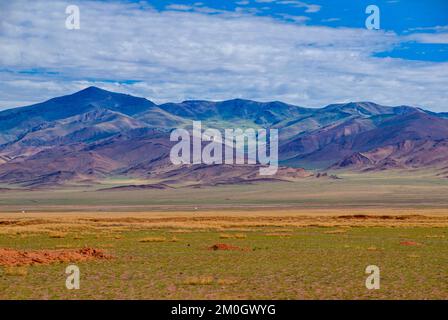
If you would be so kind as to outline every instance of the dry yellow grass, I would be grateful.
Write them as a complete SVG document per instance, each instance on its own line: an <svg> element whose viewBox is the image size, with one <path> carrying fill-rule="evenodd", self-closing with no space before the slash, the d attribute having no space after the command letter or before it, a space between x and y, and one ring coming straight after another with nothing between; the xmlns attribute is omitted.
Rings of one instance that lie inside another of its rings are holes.
<svg viewBox="0 0 448 320"><path fill-rule="evenodd" d="M247 238L247 235L243 234L221 234L219 235L220 239L243 239Z"/></svg>
<svg viewBox="0 0 448 320"><path fill-rule="evenodd" d="M285 233L266 233L265 235L269 237L285 237L285 238L293 236L291 235L293 234Z"/></svg>
<svg viewBox="0 0 448 320"><path fill-rule="evenodd" d="M169 232L174 233L180 233L185 234L190 233L193 231L191 230L178 229L176 230L172 230Z"/></svg>
<svg viewBox="0 0 448 320"><path fill-rule="evenodd" d="M324 234L342 234L347 232L347 230L341 229L337 229L339 230L335 230L325 231Z"/></svg>
<svg viewBox="0 0 448 320"><path fill-rule="evenodd" d="M211 276L193 276L186 278L183 282L183 284L188 285L209 285L213 284L214 280L215 279Z"/></svg>
<svg viewBox="0 0 448 320"><path fill-rule="evenodd" d="M7 276L25 276L28 274L28 270L26 266L12 266L8 267L4 267L3 274Z"/></svg>
<svg viewBox="0 0 448 320"><path fill-rule="evenodd" d="M218 279L217 284L220 285L234 285L238 283L238 280L232 279Z"/></svg>
<svg viewBox="0 0 448 320"><path fill-rule="evenodd" d="M67 233L61 232L50 232L49 235L50 238L61 239L61 238L65 238L67 235Z"/></svg>
<svg viewBox="0 0 448 320"><path fill-rule="evenodd" d="M176 237L175 236L170 238L164 237L146 237L139 240L139 242L145 243L158 242L179 242L180 240ZM121 239L120 237L119 239Z"/></svg>
<svg viewBox="0 0 448 320"><path fill-rule="evenodd" d="M231 231L239 231L240 235L255 228L262 228L271 236L280 236L280 232L286 237L292 228L303 227L331 227L337 229L324 232L329 234L346 233L348 227L372 227L376 226L389 227L448 227L448 210L438 209L417 209L413 210L399 209L378 209L374 210L358 209L310 209L306 210L296 209L279 209L275 211L265 209L241 211L237 210L217 210L194 212L183 211L145 212L114 212L113 217L102 212L35 213L29 213L20 216L4 213L0 214L0 234L26 237L37 234L46 233L52 238L65 238L69 232L78 240L91 236L100 238L105 236L119 238L121 232L140 230L151 230L170 229L169 233L189 233L198 231L225 230L221 235L225 238L229 235L238 239ZM443 235L428 235L429 238L446 237Z"/></svg>
<svg viewBox="0 0 448 320"><path fill-rule="evenodd" d="M164 242L168 240L164 237L145 237L147 238L140 239L139 242L145 243L160 242Z"/></svg>
<svg viewBox="0 0 448 320"><path fill-rule="evenodd" d="M63 249L74 248L74 246L65 244L60 244L62 245L56 245L55 248L59 249Z"/></svg>
<svg viewBox="0 0 448 320"><path fill-rule="evenodd" d="M268 228L263 230L268 233L290 233L294 231L293 229L289 228L285 229L285 228L278 229L280 228Z"/></svg>

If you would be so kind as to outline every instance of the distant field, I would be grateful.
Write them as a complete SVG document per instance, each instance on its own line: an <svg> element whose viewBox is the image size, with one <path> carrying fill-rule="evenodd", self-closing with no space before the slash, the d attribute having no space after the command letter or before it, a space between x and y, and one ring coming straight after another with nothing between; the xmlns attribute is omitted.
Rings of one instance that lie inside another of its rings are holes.
<svg viewBox="0 0 448 320"><path fill-rule="evenodd" d="M342 179L306 179L302 182L192 188L116 192L94 191L106 186L125 185L131 181L110 180L94 187L78 187L69 189L25 191L4 191L0 193L0 276L0 299L298 299L448 299L448 283L445 278L448 258L448 179L437 179L424 175L411 177L398 174L392 176L384 174L362 175L339 174ZM94 258L73 262L81 268L81 289L69 291L65 287L65 269L71 258L63 258L61 263L41 264L52 254L57 256L76 253L83 248L89 252L96 250L113 258L107 259ZM365 267L376 264L381 269L381 289L372 291L365 288ZM30 265L20 260L24 256L37 257L38 264ZM133 185L146 182L132 180Z"/></svg>
<svg viewBox="0 0 448 320"><path fill-rule="evenodd" d="M148 181L115 179L105 181L93 186L82 186L49 190L22 191L18 190L0 192L0 211L38 211L109 210L114 211L118 208L133 211L146 211L161 208L171 208L177 207L181 210L199 208L212 208L259 207L263 206L305 208L355 208L448 208L448 179L434 177L431 173L421 172L410 175L409 173L389 172L372 174L350 174L338 173L339 179L326 179L306 178L298 182L269 183L248 185L230 185L196 188L186 188L180 187L160 190L104 191L96 191L107 187L127 185L131 184L135 185L148 183Z"/></svg>

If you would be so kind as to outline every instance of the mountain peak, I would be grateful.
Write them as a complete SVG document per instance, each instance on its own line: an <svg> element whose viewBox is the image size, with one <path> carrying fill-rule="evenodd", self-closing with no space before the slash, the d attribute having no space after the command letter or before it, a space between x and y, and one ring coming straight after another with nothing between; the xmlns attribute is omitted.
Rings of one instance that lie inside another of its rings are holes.
<svg viewBox="0 0 448 320"><path fill-rule="evenodd" d="M417 108L400 106L398 107L393 107L380 105L373 102L363 101L359 102L352 102L336 104L331 104L320 110L336 112L340 112L348 114L364 116L369 116L391 114L400 114L414 112Z"/></svg>
<svg viewBox="0 0 448 320"><path fill-rule="evenodd" d="M90 86L86 88L80 91L83 91L106 91L98 87L94 86Z"/></svg>
<svg viewBox="0 0 448 320"><path fill-rule="evenodd" d="M90 86L75 93L73 94L75 95L86 95L103 94L114 94L114 92L111 92L100 88L95 86Z"/></svg>

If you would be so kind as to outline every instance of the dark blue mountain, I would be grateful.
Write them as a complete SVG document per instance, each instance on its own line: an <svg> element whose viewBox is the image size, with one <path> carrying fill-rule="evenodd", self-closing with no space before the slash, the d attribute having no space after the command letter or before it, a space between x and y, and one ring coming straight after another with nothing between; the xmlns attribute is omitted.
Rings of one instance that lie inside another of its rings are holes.
<svg viewBox="0 0 448 320"><path fill-rule="evenodd" d="M28 130L48 122L67 118L87 112L97 108L102 108L121 113L130 116L143 112L155 106L155 104L146 99L124 94L111 92L94 87L89 87L85 89L70 95L54 98L47 101L29 106L11 109L0 112L0 134L6 134L7 136L8 131L17 132Z"/></svg>

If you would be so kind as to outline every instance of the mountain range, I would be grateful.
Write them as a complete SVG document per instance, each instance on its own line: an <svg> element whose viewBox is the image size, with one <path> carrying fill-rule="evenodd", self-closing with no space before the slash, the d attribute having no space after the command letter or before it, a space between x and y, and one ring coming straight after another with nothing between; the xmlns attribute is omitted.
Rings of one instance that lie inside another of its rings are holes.
<svg viewBox="0 0 448 320"><path fill-rule="evenodd" d="M312 176L332 177L328 175L312 173L316 171L354 170L360 172L399 169L404 170L433 169L435 175L445 178L448 174L448 114L433 112L410 106L384 106L369 102L353 102L341 104L332 104L322 108L306 108L280 102L261 102L239 99L218 102L198 100L192 100L176 103L156 104L146 99L125 94L111 92L95 87L89 87L81 91L29 106L10 109L0 112L0 183L29 187L43 187L56 186L76 182L93 183L105 178L122 176L142 178L157 182L146 187L166 188L172 185L184 184L193 186L285 180L290 181ZM223 128L274 128L279 130L279 158L282 166L276 175L271 177L258 176L258 166L238 165L191 165L173 166L169 159L169 152L173 143L168 140L172 129L190 127L193 120L201 120L204 127Z"/></svg>

